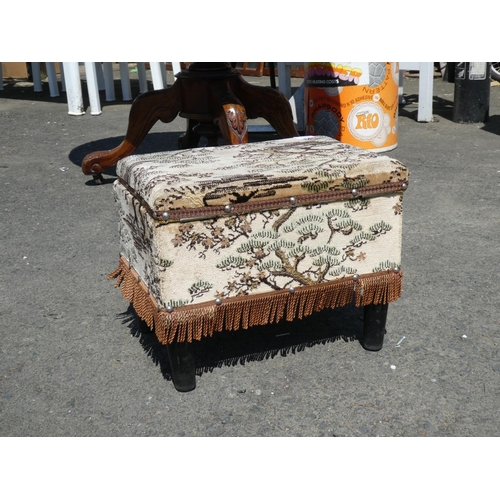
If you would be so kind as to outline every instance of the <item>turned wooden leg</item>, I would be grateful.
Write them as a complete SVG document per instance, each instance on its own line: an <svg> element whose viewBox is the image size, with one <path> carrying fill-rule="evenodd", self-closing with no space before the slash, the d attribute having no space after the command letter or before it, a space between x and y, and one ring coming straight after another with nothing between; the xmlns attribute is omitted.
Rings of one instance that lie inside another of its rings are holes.
<svg viewBox="0 0 500 500"><path fill-rule="evenodd" d="M370 305L364 306L364 333L362 341L362 345L366 350L377 351L381 349L383 345L384 336L386 331L385 327L388 309L388 304L380 304L378 305Z"/></svg>
<svg viewBox="0 0 500 500"><path fill-rule="evenodd" d="M290 104L287 98L279 91L271 88L254 86L242 79L239 79L236 92L246 110L246 113L249 119L261 117L267 120L276 131L281 138L288 138L301 136L293 123L293 116Z"/></svg>
<svg viewBox="0 0 500 500"><path fill-rule="evenodd" d="M171 344L167 344L167 350L170 364L173 383L177 391L182 392L187 392L195 389L196 385L195 368L194 357L192 351L191 343L187 342L175 342Z"/></svg>
<svg viewBox="0 0 500 500"><path fill-rule="evenodd" d="M121 159L133 153L156 122L161 121L165 123L173 121L181 110L181 87L176 82L173 86L166 89L146 92L137 97L132 104L129 119L128 127L124 141L117 147L111 150L91 153L85 157L82 163L83 173L87 175L98 175L104 170L115 165Z"/></svg>

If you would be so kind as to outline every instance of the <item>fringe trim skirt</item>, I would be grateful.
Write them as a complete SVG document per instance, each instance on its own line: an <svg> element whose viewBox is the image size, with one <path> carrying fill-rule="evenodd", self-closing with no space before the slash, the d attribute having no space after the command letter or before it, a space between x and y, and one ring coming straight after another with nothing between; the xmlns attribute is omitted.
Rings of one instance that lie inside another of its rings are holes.
<svg viewBox="0 0 500 500"><path fill-rule="evenodd" d="M108 279L117 279L115 287L121 287L120 291L127 301L131 303L139 317L154 331L162 344L198 340L224 330L232 331L279 322L283 319L290 321L303 318L324 309L341 307L354 302L357 307L373 304L386 304L399 298L402 291L402 271L398 269L344 278L314 285L298 287L292 291L287 289L246 296L222 299L222 303L218 305L213 301L178 307L170 312L161 307L125 257L121 256L118 268L108 275Z"/></svg>

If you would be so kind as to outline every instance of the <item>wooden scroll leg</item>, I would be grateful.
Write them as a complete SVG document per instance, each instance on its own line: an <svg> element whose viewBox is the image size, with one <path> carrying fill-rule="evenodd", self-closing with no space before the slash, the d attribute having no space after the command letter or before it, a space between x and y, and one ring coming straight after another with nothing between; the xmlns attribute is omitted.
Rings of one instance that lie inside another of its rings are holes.
<svg viewBox="0 0 500 500"><path fill-rule="evenodd" d="M378 305L370 305L364 306L364 333L362 341L362 345L366 350L373 351L377 351L381 349L383 345L384 336L386 331L385 327L386 323L388 308L388 304L380 304Z"/></svg>
<svg viewBox="0 0 500 500"><path fill-rule="evenodd" d="M224 104L222 107L223 112L218 121L219 127L226 143L229 144L243 144L248 143L248 128L245 108L239 104Z"/></svg>
<svg viewBox="0 0 500 500"><path fill-rule="evenodd" d="M82 164L82 172L87 175L98 175L104 170L115 165L121 159L133 153L156 122L160 120L165 123L173 121L181 110L181 88L178 80L173 86L166 89L146 92L138 96L132 104L129 116L128 127L125 138L119 146L111 150L91 153L84 158Z"/></svg>
<svg viewBox="0 0 500 500"><path fill-rule="evenodd" d="M243 144L248 143L248 132L247 117L245 108L240 101L231 91L226 82L215 81L211 83L212 98L214 99L213 105L213 109L220 109L217 121L224 140L228 144Z"/></svg>
<svg viewBox="0 0 500 500"><path fill-rule="evenodd" d="M293 116L290 104L287 98L280 91L270 88L253 86L241 78L238 81L238 88L235 90L240 98L246 110L248 118L256 118L261 117L267 120L276 131L281 138L288 138L301 136L293 123Z"/></svg>
<svg viewBox="0 0 500 500"><path fill-rule="evenodd" d="M172 380L177 391L182 392L187 392L195 389L196 385L195 368L194 357L192 353L191 344L188 342L175 342L171 344L167 344L167 349L172 375Z"/></svg>

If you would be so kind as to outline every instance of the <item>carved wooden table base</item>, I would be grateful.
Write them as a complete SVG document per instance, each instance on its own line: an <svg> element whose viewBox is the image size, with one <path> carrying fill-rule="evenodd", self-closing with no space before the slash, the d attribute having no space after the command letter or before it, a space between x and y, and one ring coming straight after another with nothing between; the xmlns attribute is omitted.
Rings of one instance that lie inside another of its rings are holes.
<svg viewBox="0 0 500 500"><path fill-rule="evenodd" d="M131 107L128 126L125 138L119 146L111 150L90 153L83 159L82 168L84 174L99 177L102 171L115 165L121 159L133 153L157 121L168 123L172 121L179 115L187 119L187 131L179 140L179 148L192 148L198 145L200 135L207 137L209 145L216 145L219 130L226 144L239 144L248 142L248 131L247 118L252 119L261 117L267 120L281 138L295 137L299 135L294 124L290 105L286 97L275 89L251 85L243 79L240 73L232 68L228 63L194 63L178 74L175 83L167 89L146 92L137 97Z"/></svg>

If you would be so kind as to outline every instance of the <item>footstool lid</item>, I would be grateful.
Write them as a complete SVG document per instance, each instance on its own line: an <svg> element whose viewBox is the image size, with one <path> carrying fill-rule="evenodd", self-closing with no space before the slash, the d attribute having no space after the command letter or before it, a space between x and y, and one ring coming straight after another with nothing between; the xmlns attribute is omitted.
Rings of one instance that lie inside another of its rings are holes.
<svg viewBox="0 0 500 500"><path fill-rule="evenodd" d="M397 160L345 144L325 136L306 136L238 145L200 148L130 156L119 161L117 168L118 180L147 207L152 216L161 220L161 215L184 217L205 211L207 216L217 216L219 211L237 210L245 204L257 210L272 208L281 200L301 204L329 201L331 197L362 196L378 195L382 192L396 192L406 188L408 173L406 167Z"/></svg>

